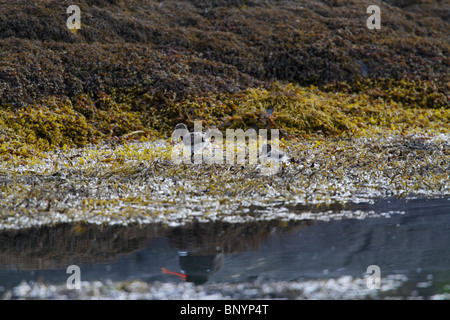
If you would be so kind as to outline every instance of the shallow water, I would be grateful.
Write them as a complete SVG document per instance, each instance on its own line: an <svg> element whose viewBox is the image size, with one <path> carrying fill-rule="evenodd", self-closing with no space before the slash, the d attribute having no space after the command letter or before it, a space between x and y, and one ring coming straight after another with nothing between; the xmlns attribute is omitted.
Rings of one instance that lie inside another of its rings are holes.
<svg viewBox="0 0 450 320"><path fill-rule="evenodd" d="M362 219L332 219L328 221L316 221L312 219L288 222L284 221L274 221L234 224L222 222L210 223L195 223L175 228L160 225L124 226L101 226L82 224L72 225L68 224L24 230L4 231L0 234L0 295L19 284L24 280L52 284L65 284L68 277L66 270L69 265L76 264L81 268L81 281L119 281L140 280L150 283L177 283L185 281L181 275L162 273L162 268L177 273L186 273L188 281L205 282L209 284L219 284L284 281L304 281L349 276L363 279L368 276L367 269L371 264L379 266L382 279L391 275L402 275L404 280L400 286L389 292L389 296L402 298L421 297L426 298L450 292L450 197L437 199L383 199L371 204L354 204L349 210L374 211L375 216Z"/></svg>

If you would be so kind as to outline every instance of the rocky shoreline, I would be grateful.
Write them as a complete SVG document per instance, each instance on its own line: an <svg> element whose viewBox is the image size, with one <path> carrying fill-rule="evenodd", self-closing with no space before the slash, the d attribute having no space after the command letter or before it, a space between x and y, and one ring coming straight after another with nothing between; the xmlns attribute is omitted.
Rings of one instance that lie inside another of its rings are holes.
<svg viewBox="0 0 450 320"><path fill-rule="evenodd" d="M243 222L278 219L285 220L310 218L323 219L334 214L329 208L338 205L344 213L347 204L372 201L377 198L396 197L444 197L449 195L449 134L401 136L385 136L381 135L348 139L324 139L282 143L282 149L297 159L302 159L297 163L282 164L280 171L272 176L261 175L261 165L243 165L173 164L171 160L171 145L163 140L157 142L133 143L113 147L105 145L101 147L95 146L83 149L49 152L46 158L32 158L13 165L6 163L0 164L0 189L1 229L27 228L35 226L69 222L83 222L99 224L137 224L160 223L173 226L194 221L210 221Z"/></svg>

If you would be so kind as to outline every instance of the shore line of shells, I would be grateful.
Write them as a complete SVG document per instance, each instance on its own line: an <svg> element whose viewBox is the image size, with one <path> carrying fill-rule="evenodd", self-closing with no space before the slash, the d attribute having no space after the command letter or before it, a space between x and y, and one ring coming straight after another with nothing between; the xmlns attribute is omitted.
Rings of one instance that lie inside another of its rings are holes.
<svg viewBox="0 0 450 320"><path fill-rule="evenodd" d="M281 148L291 156L298 159L298 163L283 164L279 172L271 176L261 176L257 165L175 165L170 161L172 146L169 141L137 142L125 145L109 145L93 146L81 149L59 150L48 153L46 158L32 158L24 162L0 162L0 229L15 229L66 222L85 222L98 224L163 223L172 226L194 221L215 221L219 219L230 222L240 222L276 219L288 220L303 219L328 219L342 216L363 217L375 213L346 210L345 205L349 203L368 202L378 198L397 197L446 197L450 195L449 176L450 169L449 150L450 135L429 133L406 136L383 134L357 138L281 141ZM331 210L332 204L342 204L341 210Z"/></svg>

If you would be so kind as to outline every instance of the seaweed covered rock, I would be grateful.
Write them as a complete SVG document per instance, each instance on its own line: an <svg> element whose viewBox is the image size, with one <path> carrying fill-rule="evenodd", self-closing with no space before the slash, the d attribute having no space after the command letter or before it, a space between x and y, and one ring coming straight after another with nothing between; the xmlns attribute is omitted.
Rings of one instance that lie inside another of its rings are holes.
<svg viewBox="0 0 450 320"><path fill-rule="evenodd" d="M394 0L379 2L382 12L382 29L368 30L366 8L373 3L365 0L279 1L236 0L194 1L183 0L160 1L121 1L81 0L76 3L81 8L81 29L72 31L67 28L67 4L54 0L33 2L20 0L15 2L0 1L0 136L3 152L32 149L31 145L43 149L65 146L78 146L138 131L145 136L168 135L175 124L182 121L191 124L195 120L203 120L206 126L256 128L281 128L295 136L307 133L340 134L375 125L390 127L399 123L393 116L379 122L375 113L366 111L396 108L419 109L415 111L402 110L399 114L442 114L449 105L449 21L440 1L421 1L407 2ZM408 124L421 123L421 119L411 119ZM428 113L423 108L437 110Z"/></svg>

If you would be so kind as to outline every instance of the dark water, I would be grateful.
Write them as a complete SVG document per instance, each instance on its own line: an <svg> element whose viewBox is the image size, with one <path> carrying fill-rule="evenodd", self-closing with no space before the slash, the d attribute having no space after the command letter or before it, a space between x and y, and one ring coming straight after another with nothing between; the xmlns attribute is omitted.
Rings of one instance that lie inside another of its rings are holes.
<svg viewBox="0 0 450 320"><path fill-rule="evenodd" d="M81 281L107 280L120 281L135 279L146 281L183 282L182 276L162 272L162 268L173 272L186 274L189 281L222 283L259 280L303 280L323 278L334 278L345 275L363 278L369 265L379 265L382 277L393 274L407 275L408 281L396 292L400 296L408 297L417 295L425 297L450 291L450 199L379 200L373 205L359 205L354 207L360 210L372 210L376 212L401 211L405 213L364 219L348 219L325 221L309 221L289 222L277 221L241 224L215 223L195 223L184 227L172 228L156 225L123 227L119 226L96 226L81 224L73 225L65 224L52 227L0 233L0 286L3 291L19 284L22 280L43 281L49 283L65 283L68 277L66 270L69 265L75 264L81 267Z"/></svg>

